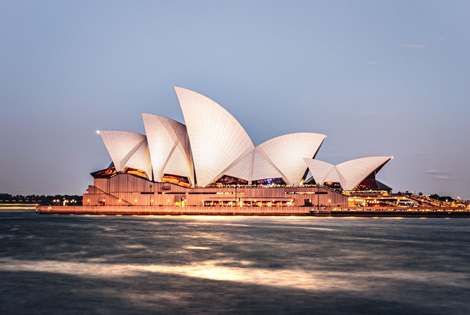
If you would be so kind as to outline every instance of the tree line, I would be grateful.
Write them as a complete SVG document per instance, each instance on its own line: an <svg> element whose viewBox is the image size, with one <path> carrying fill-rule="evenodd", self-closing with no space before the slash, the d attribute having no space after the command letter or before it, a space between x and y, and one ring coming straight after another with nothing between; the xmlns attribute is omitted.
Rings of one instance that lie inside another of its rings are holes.
<svg viewBox="0 0 470 315"><path fill-rule="evenodd" d="M82 205L82 201L83 197L82 195L25 195L14 195L6 193L0 193L0 203L36 203L40 205L52 205L54 204L59 205L64 205L64 200L66 205Z"/></svg>

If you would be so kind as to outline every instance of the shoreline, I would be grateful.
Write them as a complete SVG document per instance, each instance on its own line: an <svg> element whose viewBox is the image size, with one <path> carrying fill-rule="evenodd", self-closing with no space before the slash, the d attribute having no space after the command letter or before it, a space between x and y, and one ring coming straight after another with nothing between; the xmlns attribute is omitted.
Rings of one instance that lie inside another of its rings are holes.
<svg viewBox="0 0 470 315"><path fill-rule="evenodd" d="M445 217L454 218L470 218L470 211L466 210L441 209L417 209L413 208L397 209L350 209L314 210L309 207L266 207L262 208L244 207L164 207L139 206L125 207L101 206L40 206L38 214L46 214L59 215L59 214L70 215L172 215L176 216L181 215L208 215L231 216L301 216L324 217L408 217L441 218Z"/></svg>

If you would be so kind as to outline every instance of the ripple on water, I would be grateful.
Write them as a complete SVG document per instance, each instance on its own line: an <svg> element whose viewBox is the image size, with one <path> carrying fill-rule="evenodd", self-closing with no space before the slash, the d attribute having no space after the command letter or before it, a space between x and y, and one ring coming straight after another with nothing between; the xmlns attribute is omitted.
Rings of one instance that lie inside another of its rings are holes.
<svg viewBox="0 0 470 315"><path fill-rule="evenodd" d="M129 313L207 313L209 304L214 312L283 312L328 314L381 313L421 314L470 313L467 299L469 292L470 231L468 220L414 219L386 220L333 218L215 217L133 217L38 216L30 213L17 214L0 223L0 274L2 281L0 288L0 311L25 313L33 311L79 313L95 313L116 307ZM38 291L60 296L55 306L38 297ZM1 220L8 214L0 213Z"/></svg>

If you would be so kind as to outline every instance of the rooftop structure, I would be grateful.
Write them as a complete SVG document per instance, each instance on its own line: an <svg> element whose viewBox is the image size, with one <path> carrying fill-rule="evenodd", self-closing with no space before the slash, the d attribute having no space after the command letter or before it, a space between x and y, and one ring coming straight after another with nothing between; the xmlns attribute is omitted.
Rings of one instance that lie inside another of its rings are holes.
<svg viewBox="0 0 470 315"><path fill-rule="evenodd" d="M371 176L371 180L375 180L375 176L379 171L392 157L390 156L373 156L371 157L366 157L352 160L336 165L321 161L312 159L304 159L310 171L315 182L319 185L324 185L330 183L339 183L343 190L353 190L367 178Z"/></svg>
<svg viewBox="0 0 470 315"><path fill-rule="evenodd" d="M390 160L391 156L376 156L357 159L335 165L314 159L326 136L318 133L304 132L283 135L255 145L241 124L224 108L208 97L187 89L174 87L182 110L185 124L166 117L147 113L142 114L146 135L125 131L103 131L99 132L113 162L112 167L92 173L96 183L88 193L96 195L95 203L115 195L115 202L125 201L129 205L150 205L154 200L162 206L168 203L187 201L197 205L233 205L237 197L233 198L232 188L222 189L226 187L239 187L249 206L275 204L286 206L296 203L313 204L312 196L306 199L292 196L299 194L325 195L316 199L318 203L347 203L347 198L340 192L356 190L392 190L374 178L381 168ZM178 201L177 196L167 199L170 190L185 197ZM277 187L268 192L256 188ZM216 194L212 198L203 194ZM129 174L139 179L131 180ZM162 195L150 198L150 194ZM316 187L313 191L305 187ZM173 188L166 184L176 184ZM220 194L228 195L223 199ZM204 192L200 189L211 189Z"/></svg>

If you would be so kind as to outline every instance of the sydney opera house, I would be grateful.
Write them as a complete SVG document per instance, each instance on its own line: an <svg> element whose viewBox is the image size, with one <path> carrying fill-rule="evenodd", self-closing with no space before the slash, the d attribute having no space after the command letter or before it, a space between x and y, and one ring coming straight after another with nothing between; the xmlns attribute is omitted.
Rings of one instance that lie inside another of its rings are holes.
<svg viewBox="0 0 470 315"><path fill-rule="evenodd" d="M348 205L348 198L356 192L376 190L387 191L392 189L376 180L376 174L390 160L391 156L375 156L356 159L336 165L317 160L316 156L326 136L322 134L306 132L286 134L256 145L238 121L224 108L207 97L188 89L174 87L184 118L184 124L166 117L146 113L142 114L145 135L128 131L98 131L112 160L108 168L91 173L95 180L84 195L83 205L94 206L209 207L305 207L318 206L343 207Z"/></svg>

